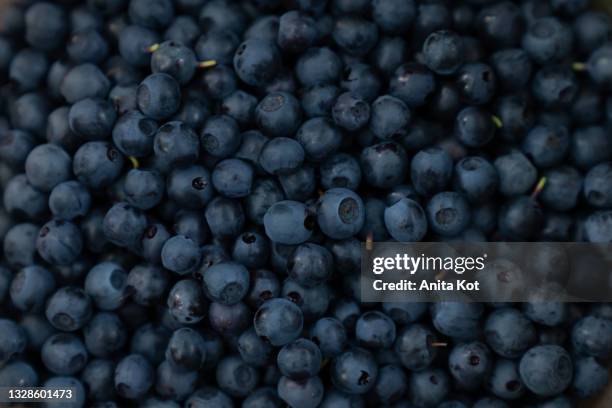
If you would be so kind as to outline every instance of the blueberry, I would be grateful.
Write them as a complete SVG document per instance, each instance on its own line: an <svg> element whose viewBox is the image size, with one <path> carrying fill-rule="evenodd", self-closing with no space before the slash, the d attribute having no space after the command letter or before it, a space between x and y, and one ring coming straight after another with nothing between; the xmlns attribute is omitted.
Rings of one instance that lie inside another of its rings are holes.
<svg viewBox="0 0 612 408"><path fill-rule="evenodd" d="M115 313L101 312L92 317L89 323L84 329L85 344L89 353L97 357L108 357L120 351L126 343L128 334L126 328L123 323Z"/></svg>
<svg viewBox="0 0 612 408"><path fill-rule="evenodd" d="M577 351L583 354L601 358L607 358L612 352L612 343L610 343L608 333L612 332L612 325L608 320L592 316L587 316L577 321L572 330L572 344Z"/></svg>
<svg viewBox="0 0 612 408"><path fill-rule="evenodd" d="M9 79L14 82L18 89L23 92L33 91L39 86L44 78L48 68L49 63L44 53L34 50L25 48L14 55L11 61L9 69Z"/></svg>
<svg viewBox="0 0 612 408"><path fill-rule="evenodd" d="M150 54L147 50L148 47L159 42L159 35L154 31L139 25L129 25L120 31L118 45L119 54L131 65L139 67L148 66L150 61Z"/></svg>
<svg viewBox="0 0 612 408"><path fill-rule="evenodd" d="M247 84L253 86L263 86L275 77L280 69L281 62L280 54L275 44L265 40L252 38L247 40L238 46L233 58L233 65L236 73L241 80Z"/></svg>
<svg viewBox="0 0 612 408"><path fill-rule="evenodd" d="M16 361L4 365L0 371L0 386L7 387L36 387L39 382L38 372L28 363L20 361Z"/></svg>
<svg viewBox="0 0 612 408"><path fill-rule="evenodd" d="M612 176L612 167L610 163L601 163L601 164L594 166L587 174L584 181L584 195L589 204L595 207L602 208L608 208L612 207L612 191L607 182Z"/></svg>
<svg viewBox="0 0 612 408"><path fill-rule="evenodd" d="M496 91L497 85L497 79L492 68L484 63L467 63L460 68L457 74L457 84L459 92L463 99L468 103L472 105L483 105L489 102L493 97Z"/></svg>
<svg viewBox="0 0 612 408"><path fill-rule="evenodd" d="M194 324L203 319L207 303L205 298L197 281L190 279L185 279L177 282L170 291L167 300L167 304L173 317L183 324Z"/></svg>
<svg viewBox="0 0 612 408"><path fill-rule="evenodd" d="M174 17L172 1L168 0L155 0L150 2L142 0L130 0L128 10L130 19L136 24L153 29L158 29L168 26Z"/></svg>
<svg viewBox="0 0 612 408"><path fill-rule="evenodd" d="M334 239L344 239L356 234L362 228L365 218L365 211L361 198L352 191L344 188L334 188L327 191L320 198L317 204L317 222L323 233Z"/></svg>
<svg viewBox="0 0 612 408"><path fill-rule="evenodd" d="M27 132L17 129L4 131L0 135L0 158L6 163L12 167L19 168L23 166L29 154L35 146L35 140L34 136Z"/></svg>
<svg viewBox="0 0 612 408"><path fill-rule="evenodd" d="M427 196L442 191L450 180L452 173L452 160L449 154L440 148L432 147L421 151L415 155L411 163L411 178L415 189L419 194Z"/></svg>
<svg viewBox="0 0 612 408"><path fill-rule="evenodd" d="M251 393L243 402L244 408L255 408L259 407L268 406L272 407L279 406L281 402L276 392L273 388L269 387L260 387Z"/></svg>
<svg viewBox="0 0 612 408"><path fill-rule="evenodd" d="M566 389L571 383L573 372L573 367L572 360L569 354L561 347L553 345L535 346L527 351L520 360L519 371L521 378L528 389L537 395L547 397L558 395Z"/></svg>
<svg viewBox="0 0 612 408"><path fill-rule="evenodd" d="M197 390L187 398L185 404L192 406L230 408L234 406L231 398L226 394L220 390L212 387L204 387Z"/></svg>
<svg viewBox="0 0 612 408"><path fill-rule="evenodd" d="M571 29L556 18L552 17L545 17L536 20L530 24L528 29L523 36L522 43L523 48L534 61L542 65L559 62L566 58L571 53L572 37Z"/></svg>
<svg viewBox="0 0 612 408"><path fill-rule="evenodd" d="M578 86L577 81L572 71L567 67L560 65L547 65L539 70L535 75L532 81L532 93L536 100L545 108L549 108L553 109L557 108L561 109L570 105L574 100L578 92Z"/></svg>
<svg viewBox="0 0 612 408"><path fill-rule="evenodd" d="M82 28L75 31L69 38L67 48L67 52L71 59L72 60L78 63L84 63L88 62L96 64L105 60L109 52L109 47L107 42L101 34L94 29Z"/></svg>
<svg viewBox="0 0 612 408"><path fill-rule="evenodd" d="M570 152L571 159L579 169L587 170L598 164L609 160L612 156L612 145L606 137L606 131L601 126L593 126L576 129L571 139Z"/></svg>
<svg viewBox="0 0 612 408"><path fill-rule="evenodd" d="M588 398L593 396L600 392L606 385L608 383L609 377L608 371L593 357L584 357L575 361L575 367L574 376L572 384L572 391L580 398Z"/></svg>
<svg viewBox="0 0 612 408"><path fill-rule="evenodd" d="M58 289L49 299L46 306L45 314L50 323L58 330L67 331L75 331L81 328L90 320L92 313L91 298L80 288L69 286Z"/></svg>
<svg viewBox="0 0 612 408"><path fill-rule="evenodd" d="M562 14L571 16L577 14L583 10L588 6L588 2L584 0L552 0L551 5L554 11Z"/></svg>
<svg viewBox="0 0 612 408"><path fill-rule="evenodd" d="M518 363L512 360L502 359L498 359L495 363L486 384L486 388L497 397L507 400L515 400L521 397L525 392L525 387L518 373Z"/></svg>
<svg viewBox="0 0 612 408"><path fill-rule="evenodd" d="M213 301L226 305L230 305L238 303L247 294L249 282L249 275L247 270L242 264L222 262L208 268L203 275L203 280L204 290L208 298Z"/></svg>
<svg viewBox="0 0 612 408"><path fill-rule="evenodd" d="M392 96L385 95L378 98L372 103L371 117L369 126L371 131L380 139L389 139L404 135L407 131L407 128L410 123L411 117L410 111L405 103L401 100Z"/></svg>
<svg viewBox="0 0 612 408"><path fill-rule="evenodd" d="M562 127L554 128L542 126L538 126L529 131L523 143L523 151L533 160L535 165L539 167L549 167L561 162L569 150L570 140L569 135L566 129Z"/></svg>
<svg viewBox="0 0 612 408"><path fill-rule="evenodd" d="M129 85L127 86L117 85L113 87L108 95L108 98L115 109L119 115L123 115L128 112L136 110L136 92L138 88L136 85Z"/></svg>
<svg viewBox="0 0 612 408"><path fill-rule="evenodd" d="M59 90L67 102L72 104L87 98L106 98L110 90L111 84L109 80L97 66L91 63L85 63L71 68L65 75L61 81Z"/></svg>
<svg viewBox="0 0 612 408"><path fill-rule="evenodd" d="M256 387L259 377L258 373L256 369L248 365L238 356L232 355L222 359L217 366L216 371L216 379L218 384L222 391L233 397L246 397Z"/></svg>
<svg viewBox="0 0 612 408"><path fill-rule="evenodd" d="M86 393L85 388L81 382L77 378L69 376L55 376L47 379L42 386L51 389L73 389L74 394L76 399L72 401L73 405L68 406L80 407L85 404L86 397Z"/></svg>
<svg viewBox="0 0 612 408"><path fill-rule="evenodd" d="M166 326L149 323L139 326L132 336L131 341L130 352L143 355L151 364L160 364L164 359L164 352L172 333Z"/></svg>
<svg viewBox="0 0 612 408"><path fill-rule="evenodd" d="M173 121L165 124L160 127L157 132L154 139L153 149L155 153L155 157L159 160L160 169L166 171L174 164L182 165L183 164L190 164L196 161L199 156L200 143L196 134L190 127L181 122Z"/></svg>
<svg viewBox="0 0 612 408"><path fill-rule="evenodd" d="M84 385L86 385L92 400L97 401L102 401L115 397L114 380L114 364L112 361L104 359L93 359L86 365L81 374L81 379Z"/></svg>
<svg viewBox="0 0 612 408"><path fill-rule="evenodd" d="M133 110L120 117L115 124L112 131L112 138L115 145L122 153L128 156L140 157L144 157L150 154L153 150L153 139L158 127L155 121L146 117L137 111Z"/></svg>
<svg viewBox="0 0 612 408"><path fill-rule="evenodd" d="M39 255L46 261L55 265L66 265L71 264L80 255L83 246L82 237L80 231L76 225L70 222L61 220L54 220L44 224L39 233L36 244Z"/></svg>
<svg viewBox="0 0 612 408"><path fill-rule="evenodd" d="M164 193L164 183L162 178L156 171L140 170L135 168L128 171L123 182L123 189L125 194L125 198L127 202L138 209L145 210L153 208L161 201Z"/></svg>
<svg viewBox="0 0 612 408"><path fill-rule="evenodd" d="M477 341L459 344L454 347L449 355L448 361L450 373L461 389L477 389L488 378L491 372L493 360L490 351L486 345Z"/></svg>
<svg viewBox="0 0 612 408"><path fill-rule="evenodd" d="M99 99L86 98L74 104L70 109L68 118L70 129L73 133L87 140L101 140L107 138L113 128L116 118L116 113L112 105L107 101Z"/></svg>
<svg viewBox="0 0 612 408"><path fill-rule="evenodd" d="M111 242L118 246L127 247L135 245L140 242L147 225L146 217L142 212L126 203L118 203L109 209L104 218L103 227L105 237Z"/></svg>
<svg viewBox="0 0 612 408"><path fill-rule="evenodd" d="M375 385L378 374L378 366L372 354L364 349L360 348L352 348L334 358L331 368L331 376L333 384L340 390L352 394L362 394L368 392Z"/></svg>
<svg viewBox="0 0 612 408"><path fill-rule="evenodd" d="M128 296L126 284L127 275L121 266L113 262L103 262L94 266L88 273L85 279L84 285L85 293L90 296L97 308L101 310L116 310L122 305Z"/></svg>
<svg viewBox="0 0 612 408"><path fill-rule="evenodd" d="M225 65L215 65L214 67L206 69L201 76L202 89L204 90L206 96L214 100L222 100L234 92L237 88L237 77L231 68ZM210 62L204 60L203 64L210 63Z"/></svg>
<svg viewBox="0 0 612 408"><path fill-rule="evenodd" d="M3 366L12 358L22 353L25 349L27 342L26 334L24 330L12 320L3 317L0 321L0 328L3 334L3 339L0 345L0 362Z"/></svg>
<svg viewBox="0 0 612 408"><path fill-rule="evenodd" d="M237 122L229 116L225 115L211 116L206 122L201 132L200 140L203 150L213 156L223 158L230 156L237 151L241 143L241 137Z"/></svg>
<svg viewBox="0 0 612 408"><path fill-rule="evenodd" d="M245 221L245 216L243 210L239 201L222 197L216 197L206 206L205 213L206 220L213 236L221 238L232 238L240 234L243 228Z"/></svg>
<svg viewBox="0 0 612 408"><path fill-rule="evenodd" d="M335 82L340 78L342 65L338 56L330 48L324 47L319 48L311 48L302 53L296 62L295 72L298 79L304 87L310 87L318 85L330 84Z"/></svg>
<svg viewBox="0 0 612 408"><path fill-rule="evenodd" d="M508 153L497 157L494 163L496 169L499 175L499 190L503 195L512 196L520 194L524 194L528 192L536 182L537 176L537 170L527 157L519 151L513 150Z"/></svg>
<svg viewBox="0 0 612 408"><path fill-rule="evenodd" d="M209 317L211 328L222 335L237 335L248 327L250 319L252 318L250 309L243 303L239 303L229 306L228 306L213 302L210 307L209 312ZM210 365L214 367L214 363Z"/></svg>
<svg viewBox="0 0 612 408"><path fill-rule="evenodd" d="M483 109L476 107L467 107L459 112L456 117L455 128L455 134L458 140L465 145L474 148L486 146L494 137L495 133L495 127L492 115Z"/></svg>
<svg viewBox="0 0 612 408"><path fill-rule="evenodd" d="M20 270L14 277L10 285L9 293L12 304L21 311L39 312L43 309L48 296L55 290L55 279L52 273L45 268L35 265L31 265Z"/></svg>
<svg viewBox="0 0 612 408"><path fill-rule="evenodd" d="M374 187L381 188L389 188L400 184L404 180L407 164L407 160L406 153L403 147L394 142L385 142L367 147L361 153L360 159L363 174L366 182Z"/></svg>
<svg viewBox="0 0 612 408"><path fill-rule="evenodd" d="M79 148L74 155L72 166L72 171L79 182L90 188L95 190L110 185L119 175L123 166L123 157L113 146L106 142L98 141L85 143Z"/></svg>
<svg viewBox="0 0 612 408"><path fill-rule="evenodd" d="M243 126L251 124L254 120L255 116L255 111L258 101L256 97L248 93L241 90L236 90L223 98L221 105L222 112L231 117Z"/></svg>
<svg viewBox="0 0 612 408"><path fill-rule="evenodd" d="M175 79L169 75L164 73L154 73L143 80L138 87L137 94L137 101L138 107L143 114L155 120L167 119L177 112L180 104L181 93L179 85Z"/></svg>
<svg viewBox="0 0 612 408"><path fill-rule="evenodd" d="M67 181L61 183L54 187L49 196L49 208L55 217L64 220L69 220L86 215L89 211L91 203L91 197L88 190L82 184L77 181Z"/></svg>
<svg viewBox="0 0 612 408"><path fill-rule="evenodd" d="M279 381L277 391L280 398L289 405L298 408L313 408L317 407L323 398L324 392L324 387L322 382L318 376L311 377L303 381L296 381L283 376Z"/></svg>
<svg viewBox="0 0 612 408"><path fill-rule="evenodd" d="M450 337L466 341L472 340L478 337L480 330L480 319L483 313L483 305L474 303L470 304L466 304L445 301L432 304L431 313L434 326L441 333Z"/></svg>
<svg viewBox="0 0 612 408"><path fill-rule="evenodd" d="M229 30L215 29L211 29L198 38L194 48L199 60L214 60L221 64L231 65L234 53L240 42L238 36L233 32Z"/></svg>
<svg viewBox="0 0 612 408"><path fill-rule="evenodd" d="M499 230L505 238L512 240L529 240L538 230L542 223L542 209L531 197L523 196L517 196L504 204L501 208L498 215Z"/></svg>
<svg viewBox="0 0 612 408"><path fill-rule="evenodd" d="M27 93L12 101L9 107L9 117L14 128L20 129L42 137L45 133L48 112L50 111L48 98L38 93Z"/></svg>
<svg viewBox="0 0 612 408"><path fill-rule="evenodd" d="M308 288L301 285L291 279L286 279L283 283L281 295L289 299L300 307L306 321L310 321L322 317L329 306L331 294L329 286L325 284L321 284L313 287Z"/></svg>
<svg viewBox="0 0 612 408"><path fill-rule="evenodd" d="M372 2L372 18L381 30L391 34L397 34L406 32L415 18L417 13L415 2L412 0L405 1L391 0L376 0Z"/></svg>
<svg viewBox="0 0 612 408"><path fill-rule="evenodd" d="M215 0L206 3L202 8L199 15L199 22L201 27L210 27L214 29L220 29L233 31L237 34L242 34L242 33L247 25L245 19L244 11L236 4L226 2L222 0Z"/></svg>
<svg viewBox="0 0 612 408"><path fill-rule="evenodd" d="M285 194L285 197L291 200L307 200L312 197L316 189L316 177L314 167L306 165L292 173L279 175L278 179Z"/></svg>
<svg viewBox="0 0 612 408"><path fill-rule="evenodd" d="M463 63L464 56L463 43L462 38L457 34L451 31L443 30L434 32L428 36L423 45L423 58L428 68L440 75L451 75L455 73Z"/></svg>
<svg viewBox="0 0 612 408"><path fill-rule="evenodd" d="M163 269L157 266L151 265L135 265L129 272L126 279L127 291L132 292L132 299L137 303L144 306L149 306L160 300L167 289L169 284L169 277L167 272Z"/></svg>
<svg viewBox="0 0 612 408"><path fill-rule="evenodd" d="M357 320L356 327L356 337L359 344L365 347L372 348L389 348L395 340L396 331L394 322L385 314L377 311L370 311L365 313Z"/></svg>
<svg viewBox="0 0 612 408"><path fill-rule="evenodd" d="M540 199L546 206L555 210L566 211L573 209L577 204L582 188L583 182L582 177L578 171L572 167L568 166L562 166L548 170L543 174L546 178L546 183L539 196Z"/></svg>
<svg viewBox="0 0 612 408"><path fill-rule="evenodd" d="M258 336L254 329L251 328L241 334L238 339L237 347L242 359L247 363L255 367L262 367L268 364L272 358L273 354L273 347Z"/></svg>
<svg viewBox="0 0 612 408"><path fill-rule="evenodd" d="M21 223L15 225L8 229L4 237L3 244L3 250L5 258L9 266L13 267L17 269L34 264L36 260L37 249L36 246L37 237L40 231L40 227L30 223Z"/></svg>
<svg viewBox="0 0 612 408"><path fill-rule="evenodd" d="M310 243L305 243L298 246L289 258L287 263L288 271L287 269L288 276L301 285L308 287L312 287L324 282L331 277L333 269L333 259L331 253L324 247Z"/></svg>
<svg viewBox="0 0 612 408"><path fill-rule="evenodd" d="M280 16L278 30L277 43L281 49L285 51L297 53L306 49L314 43L318 36L318 31L314 19L304 12L292 10Z"/></svg>
<svg viewBox="0 0 612 408"><path fill-rule="evenodd" d="M297 338L301 332L303 325L303 316L301 311L298 306L288 300L277 298L266 301L255 313L253 322L257 334L274 346L281 346L291 342Z"/></svg>
<svg viewBox="0 0 612 408"><path fill-rule="evenodd" d="M525 89L531 76L533 68L532 63L526 51L521 48L511 48L498 51L493 54L491 62L499 82L500 86L506 90L511 91Z"/></svg>
<svg viewBox="0 0 612 408"><path fill-rule="evenodd" d="M537 323L547 326L556 326L564 322L567 318L568 309L566 305L560 302L543 302L535 300L537 301L525 303L523 307L523 313L531 320Z"/></svg>
<svg viewBox="0 0 612 408"><path fill-rule="evenodd" d="M18 218L40 219L47 211L47 195L33 187L28 181L26 175L20 174L10 179L4 188L3 201L4 207L8 214L12 215Z"/></svg>
<svg viewBox="0 0 612 408"><path fill-rule="evenodd" d="M356 16L342 16L336 19L332 34L333 39L340 49L350 55L357 56L362 56L368 53L374 46L378 40L378 32L376 24L372 22Z"/></svg>
<svg viewBox="0 0 612 408"><path fill-rule="evenodd" d="M471 212L469 205L466 200L461 194L454 192L441 192L432 197L427 206L426 210L430 227L434 232L443 236L455 236L464 230L470 222Z"/></svg>
<svg viewBox="0 0 612 408"><path fill-rule="evenodd" d="M159 396L177 400L182 400L189 396L195 389L197 384L198 373L195 371L181 372L176 370L168 361L164 361L158 366L156 374L155 389Z"/></svg>
<svg viewBox="0 0 612 408"><path fill-rule="evenodd" d="M415 372L409 377L408 388L408 392L410 396L410 401L417 406L435 406L442 402L450 391L450 380L446 372L438 368L428 368L422 371Z"/></svg>
<svg viewBox="0 0 612 408"><path fill-rule="evenodd" d="M366 125L370 118L370 107L368 103L353 93L349 92L346 92L339 95L332 109L332 115L335 123L339 126L347 130L352 131L358 130Z"/></svg>
<svg viewBox="0 0 612 408"><path fill-rule="evenodd" d="M590 76L597 85L606 89L612 88L612 71L608 66L612 57L612 47L606 46L602 46L592 53L588 61L587 69Z"/></svg>
<svg viewBox="0 0 612 408"><path fill-rule="evenodd" d="M310 333L310 338L319 348L323 356L328 357L334 357L340 354L346 346L347 338L346 330L340 321L331 317L326 317L318 320L312 327Z"/></svg>
<svg viewBox="0 0 612 408"><path fill-rule="evenodd" d="M533 325L520 311L510 308L500 308L492 312L488 317L484 326L484 333L486 341L493 351L503 357L510 358L516 358L520 356L530 347L536 342L536 332Z"/></svg>
<svg viewBox="0 0 612 408"><path fill-rule="evenodd" d="M71 157L59 146L51 144L42 144L30 151L25 162L25 172L31 185L42 191L48 192L53 189L56 185L70 178Z"/></svg>
<svg viewBox="0 0 612 408"><path fill-rule="evenodd" d="M161 43L151 56L151 71L154 73L165 73L177 80L179 84L183 85L189 82L194 75L197 67L197 63L195 53L191 49L180 43L171 40Z"/></svg>
<svg viewBox="0 0 612 408"><path fill-rule="evenodd" d="M331 156L322 163L320 167L321 184L325 189L338 188L346 188L352 190L356 190L359 186L362 176L362 171L358 161L352 156L345 153L339 153Z"/></svg>
<svg viewBox="0 0 612 408"><path fill-rule="evenodd" d="M199 266L201 259L201 255L199 247L193 240L182 235L176 235L176 236L169 238L163 245L161 253L161 260L164 267L169 270L181 275L185 275L191 273Z"/></svg>
<svg viewBox="0 0 612 408"><path fill-rule="evenodd" d="M212 198L213 193L209 171L200 166L190 166L188 167L180 167L172 171L167 178L167 190L168 196L184 207L194 209L203 208Z"/></svg>
<svg viewBox="0 0 612 408"><path fill-rule="evenodd" d="M129 354L118 362L115 371L114 383L118 394L122 397L129 399L138 399L145 395L151 387L153 383L153 369L148 361L141 354Z"/></svg>
<svg viewBox="0 0 612 408"><path fill-rule="evenodd" d="M41 2L28 7L25 14L25 40L32 46L44 51L50 51L58 49L62 44L67 31L68 26L67 16L63 7L59 5L45 2Z"/></svg>
<svg viewBox="0 0 612 408"><path fill-rule="evenodd" d="M573 27L575 36L575 40L578 48L582 53L589 54L607 42L612 35L612 22L607 14L596 11L587 11L577 16L574 22Z"/></svg>
<svg viewBox="0 0 612 408"><path fill-rule="evenodd" d="M204 362L206 357L206 344L201 334L190 328L184 327L174 331L168 343L166 350L166 360L173 369L177 372L192 372L200 369Z"/></svg>
<svg viewBox="0 0 612 408"><path fill-rule="evenodd" d="M370 65L357 62L351 62L344 69L340 84L343 90L350 92L356 96L365 100L368 102L372 102L379 95L382 85L378 74Z"/></svg>
<svg viewBox="0 0 612 408"><path fill-rule="evenodd" d="M279 352L277 358L277 364L282 374L292 380L303 380L317 375L321 365L322 359L321 353L316 344L309 340L305 339L300 339L285 345Z"/></svg>
<svg viewBox="0 0 612 408"><path fill-rule="evenodd" d="M254 174L251 166L243 160L237 159L225 159L217 164L214 169L211 177L214 188L221 194L230 198L235 198L244 197L250 194Z"/></svg>

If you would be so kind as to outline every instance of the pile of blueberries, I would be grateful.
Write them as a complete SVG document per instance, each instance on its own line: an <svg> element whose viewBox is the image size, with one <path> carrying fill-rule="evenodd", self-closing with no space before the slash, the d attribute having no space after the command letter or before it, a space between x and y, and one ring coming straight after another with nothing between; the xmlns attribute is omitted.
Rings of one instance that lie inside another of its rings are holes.
<svg viewBox="0 0 612 408"><path fill-rule="evenodd" d="M612 19L584 0L17 0L0 13L0 289L0 387L72 388L76 399L52 407L322 408L375 407L412 408L570 408L599 393L608 383L607 359L612 356L612 304L524 303L369 303L360 301L360 260L363 241L568 241L612 243Z"/></svg>

